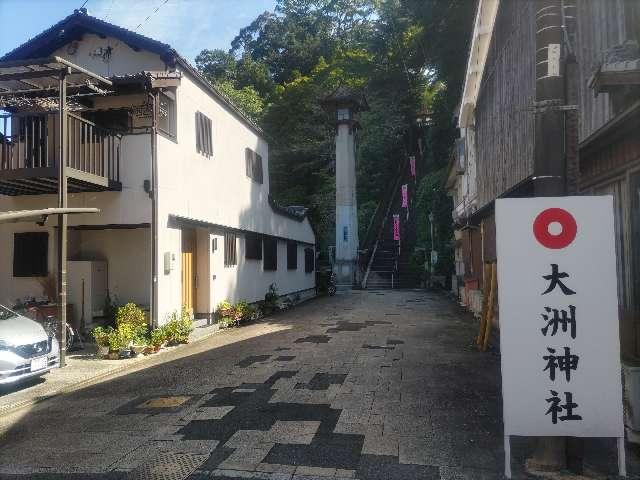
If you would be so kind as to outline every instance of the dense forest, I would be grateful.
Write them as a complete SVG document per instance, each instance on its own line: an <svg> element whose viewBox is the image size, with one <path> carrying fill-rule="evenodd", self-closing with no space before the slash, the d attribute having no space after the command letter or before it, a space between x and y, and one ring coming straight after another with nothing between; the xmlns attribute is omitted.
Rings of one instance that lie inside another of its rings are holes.
<svg viewBox="0 0 640 480"><path fill-rule="evenodd" d="M271 195L282 205L306 205L317 232L320 248L324 250L334 242L334 122L321 107L320 100L340 85L363 91L371 108L361 115L357 159L359 219L361 233L366 229L382 195L407 151L407 135L414 127L419 114L429 113L432 121L418 132L423 137L424 153L418 160L421 172L418 193L418 243L430 244L427 216L432 211L436 218L436 245L441 254L440 270L444 273L450 268L451 204L443 188L452 142L456 135L454 113L461 91L475 2L471 0L278 0L274 12L264 12L237 34L229 51L204 49L195 59L198 69L262 127L270 144Z"/></svg>

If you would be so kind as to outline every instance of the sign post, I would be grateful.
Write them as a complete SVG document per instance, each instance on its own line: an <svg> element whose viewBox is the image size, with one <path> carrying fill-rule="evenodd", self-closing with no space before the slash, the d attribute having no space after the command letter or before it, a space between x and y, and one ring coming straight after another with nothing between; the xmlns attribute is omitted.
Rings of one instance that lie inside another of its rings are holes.
<svg viewBox="0 0 640 480"><path fill-rule="evenodd" d="M496 201L496 237L498 256L499 301L505 453L505 476L511 478L509 436L618 437L619 474L626 477L619 338L617 284L612 196L584 197L542 197L526 199L500 199Z"/></svg>

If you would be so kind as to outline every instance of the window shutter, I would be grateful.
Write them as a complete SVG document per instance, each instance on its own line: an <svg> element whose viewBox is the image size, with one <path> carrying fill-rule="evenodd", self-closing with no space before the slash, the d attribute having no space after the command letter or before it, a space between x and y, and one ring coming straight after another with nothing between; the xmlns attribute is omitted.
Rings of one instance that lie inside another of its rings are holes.
<svg viewBox="0 0 640 480"><path fill-rule="evenodd" d="M196 130L196 143L197 151L204 154L206 156L213 156L212 137L212 121L205 115L198 111L195 116Z"/></svg>
<svg viewBox="0 0 640 480"><path fill-rule="evenodd" d="M224 261L225 267L228 267L237 265L237 247L236 235L233 233L225 233L224 236L225 249L224 254Z"/></svg>

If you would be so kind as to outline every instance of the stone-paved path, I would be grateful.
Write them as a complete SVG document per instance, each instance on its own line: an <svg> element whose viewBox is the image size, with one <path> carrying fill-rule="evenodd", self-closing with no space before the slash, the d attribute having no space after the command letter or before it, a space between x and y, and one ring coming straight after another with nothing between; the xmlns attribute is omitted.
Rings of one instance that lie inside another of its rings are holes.
<svg viewBox="0 0 640 480"><path fill-rule="evenodd" d="M477 324L443 296L418 291L390 292L359 292L316 300L261 323L226 332L184 348L140 369L26 409L0 420L0 478L67 479L209 479L252 478L279 480L307 480L330 477L369 480L448 479L501 479L503 455L499 381L499 357L495 354L477 352L472 342Z"/></svg>

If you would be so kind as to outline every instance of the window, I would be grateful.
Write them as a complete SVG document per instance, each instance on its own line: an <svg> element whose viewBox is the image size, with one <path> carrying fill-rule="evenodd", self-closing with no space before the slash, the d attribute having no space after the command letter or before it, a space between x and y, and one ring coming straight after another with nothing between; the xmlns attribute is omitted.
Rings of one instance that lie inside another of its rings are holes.
<svg viewBox="0 0 640 480"><path fill-rule="evenodd" d="M257 233L249 232L245 234L245 258L255 260L262 260L262 235Z"/></svg>
<svg viewBox="0 0 640 480"><path fill-rule="evenodd" d="M263 184L263 174L262 157L251 149L247 148L246 147L245 151L246 173L247 177L251 178L258 183Z"/></svg>
<svg viewBox="0 0 640 480"><path fill-rule="evenodd" d="M314 271L315 267L315 258L314 249L312 248L305 248L305 273L310 273Z"/></svg>
<svg viewBox="0 0 640 480"><path fill-rule="evenodd" d="M292 270L297 270L297 242L293 241L287 241L287 269Z"/></svg>
<svg viewBox="0 0 640 480"><path fill-rule="evenodd" d="M236 240L237 236L233 233L224 233L224 244L225 248L224 253L224 263L225 267L237 265L237 255Z"/></svg>
<svg viewBox="0 0 640 480"><path fill-rule="evenodd" d="M15 233L14 235L13 277L39 277L48 275L48 232Z"/></svg>
<svg viewBox="0 0 640 480"><path fill-rule="evenodd" d="M265 236L263 238L263 248L264 252L263 267L265 271L273 271L277 270L277 239L273 237Z"/></svg>
<svg viewBox="0 0 640 480"><path fill-rule="evenodd" d="M212 138L212 121L206 116L199 111L195 113L196 131L196 147L198 152L203 154L208 157L213 155Z"/></svg>
<svg viewBox="0 0 640 480"><path fill-rule="evenodd" d="M175 95L171 92L166 92L164 93L160 93L159 97L158 120L158 128L160 131L173 138L176 138L176 116Z"/></svg>
<svg viewBox="0 0 640 480"><path fill-rule="evenodd" d="M350 110L347 108L340 108L342 109L337 109L337 119L338 121L342 121L349 120L350 118Z"/></svg>

